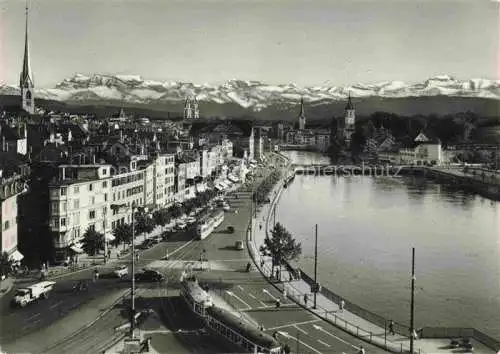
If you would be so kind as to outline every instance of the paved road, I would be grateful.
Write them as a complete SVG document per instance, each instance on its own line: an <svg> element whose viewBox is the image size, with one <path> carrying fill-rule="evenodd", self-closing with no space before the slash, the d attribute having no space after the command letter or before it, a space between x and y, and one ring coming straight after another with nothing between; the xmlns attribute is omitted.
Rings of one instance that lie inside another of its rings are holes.
<svg viewBox="0 0 500 354"><path fill-rule="evenodd" d="M112 311L90 327L77 335L67 336L72 333L64 324L68 323L73 328L73 332L77 331L86 324L78 322L78 311L90 306L96 306L100 299L116 294L117 290L126 290L129 286L129 281L103 277L96 283L91 285L88 292L73 292L72 287L80 280L85 279L89 280L92 276L92 270L87 270L69 274L58 280L54 291L51 295L50 299L32 304L23 309L10 309L9 302L12 296L7 296L0 300L1 323L6 325L0 325L0 343L7 349L16 350L21 349L39 353L42 349L38 343L45 343L47 349L51 343L52 347L48 352L64 352L68 348L79 346L92 351L103 344L102 338L115 338L109 335L109 328L119 326L127 316L118 316ZM185 266L184 260L198 260L204 248L208 251L206 255L210 257L211 248L208 241L193 241L181 236L141 252L140 260L136 264L138 269L145 266L156 268L166 275L167 281L175 287L181 271L180 267ZM106 274L119 263L130 264L130 255L108 266L100 267L101 274ZM62 327L61 331L69 332L65 336L53 330L49 336L45 330L50 325L54 327ZM168 252L172 261L161 261ZM182 246L186 246L173 255L171 251ZM138 296L144 285L138 284ZM64 338L64 343L54 343ZM247 208L251 207L247 200ZM52 343L47 342L48 337Z"/></svg>
<svg viewBox="0 0 500 354"><path fill-rule="evenodd" d="M234 234L214 233L208 238L204 242L209 250L209 257L211 270L198 273L199 281L207 283L214 292L221 295L225 301L264 327L269 333L280 332L280 340L284 343L288 343L295 352L299 348L300 353L356 353L360 345L364 346L368 353L386 353L386 351L365 343L336 327L322 321L311 313L298 306L290 300L286 299L256 271L247 273L243 270L250 259L247 251L235 251L232 246L236 240L245 239L245 230L239 228ZM250 204L244 197L250 193L240 192L238 199L229 199L230 205L239 205L241 209L238 214L228 214L221 228L231 225L242 224L244 219L249 217ZM275 304L277 298L281 298L282 308L277 311Z"/></svg>

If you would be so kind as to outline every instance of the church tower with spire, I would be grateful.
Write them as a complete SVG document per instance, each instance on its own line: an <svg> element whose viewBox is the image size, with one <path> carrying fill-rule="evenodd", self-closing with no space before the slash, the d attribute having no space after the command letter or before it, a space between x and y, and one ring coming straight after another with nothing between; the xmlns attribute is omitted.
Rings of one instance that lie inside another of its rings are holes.
<svg viewBox="0 0 500 354"><path fill-rule="evenodd" d="M192 100L188 97L186 97L184 107L184 111L183 118L186 119L192 119L193 117L193 111L191 101Z"/></svg>
<svg viewBox="0 0 500 354"><path fill-rule="evenodd" d="M304 130L306 125L306 119L304 109L304 102L302 97L301 99L300 108L300 112L298 117L299 121L299 130Z"/></svg>
<svg viewBox="0 0 500 354"><path fill-rule="evenodd" d="M30 59L28 37L28 6L26 6L25 33L25 45L23 63L22 70L20 76L21 103L21 108L32 115L35 112L34 97L34 84L33 77L30 65Z"/></svg>
<svg viewBox="0 0 500 354"><path fill-rule="evenodd" d="M197 100L196 97L194 97L192 105L193 113L193 117L194 119L198 119L200 118L199 109L199 105Z"/></svg>
<svg viewBox="0 0 500 354"><path fill-rule="evenodd" d="M345 140L348 145L350 143L351 137L355 130L355 109L352 103L351 98L350 92L349 91L348 101L345 110L345 115L344 136Z"/></svg>

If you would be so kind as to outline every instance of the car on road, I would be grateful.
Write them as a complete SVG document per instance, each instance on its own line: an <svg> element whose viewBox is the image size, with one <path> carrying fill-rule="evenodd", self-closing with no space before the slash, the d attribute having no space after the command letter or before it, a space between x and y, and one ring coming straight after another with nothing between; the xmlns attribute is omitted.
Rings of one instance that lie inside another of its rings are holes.
<svg viewBox="0 0 500 354"><path fill-rule="evenodd" d="M238 250L244 250L244 246L243 241L239 240L241 241L236 241L235 245L235 249Z"/></svg>
<svg viewBox="0 0 500 354"><path fill-rule="evenodd" d="M135 280L141 282L156 282L163 281L164 277L159 271L148 269L144 269L140 272L135 274Z"/></svg>
<svg viewBox="0 0 500 354"><path fill-rule="evenodd" d="M128 267L124 265L123 265L116 267L113 271L113 275L118 278L122 278L127 276L128 274Z"/></svg>

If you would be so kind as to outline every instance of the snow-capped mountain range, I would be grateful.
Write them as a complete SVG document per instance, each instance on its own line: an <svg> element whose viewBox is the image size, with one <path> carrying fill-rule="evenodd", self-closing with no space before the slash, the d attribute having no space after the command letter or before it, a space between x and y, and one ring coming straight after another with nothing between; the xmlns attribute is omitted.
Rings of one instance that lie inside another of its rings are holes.
<svg viewBox="0 0 500 354"><path fill-rule="evenodd" d="M355 98L380 97L394 98L403 97L442 96L471 97L500 99L500 80L477 79L459 80L447 75L436 76L419 83L409 84L399 81L390 81L371 84L357 84L349 86L328 86L300 87L294 84L270 85L257 81L230 80L221 85L203 84L196 84L184 82L162 82L143 79L135 75L109 75L97 74L89 76L78 74L57 84L55 88L36 89L36 97L66 102L105 101L123 101L128 103L151 104L179 102L188 97L196 98L200 103L209 102L221 104L232 103L253 111L259 111L272 105L296 105L301 97L310 105L327 103L346 99L349 93ZM0 88L0 94L19 95L19 87L3 84Z"/></svg>

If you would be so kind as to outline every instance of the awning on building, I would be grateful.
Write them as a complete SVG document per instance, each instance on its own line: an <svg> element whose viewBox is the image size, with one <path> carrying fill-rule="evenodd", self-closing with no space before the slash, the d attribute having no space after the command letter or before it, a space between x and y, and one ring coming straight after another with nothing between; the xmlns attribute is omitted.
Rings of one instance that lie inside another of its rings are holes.
<svg viewBox="0 0 500 354"><path fill-rule="evenodd" d="M74 245L69 247L71 248L70 249L74 252L78 254L84 253L83 252L83 250L81 248L77 247Z"/></svg>
<svg viewBox="0 0 500 354"><path fill-rule="evenodd" d="M9 260L10 260L14 262L19 262L25 257L17 250L16 250L11 254L9 256Z"/></svg>
<svg viewBox="0 0 500 354"><path fill-rule="evenodd" d="M105 240L107 241L111 241L115 240L115 236L110 233L106 233L105 236Z"/></svg>

